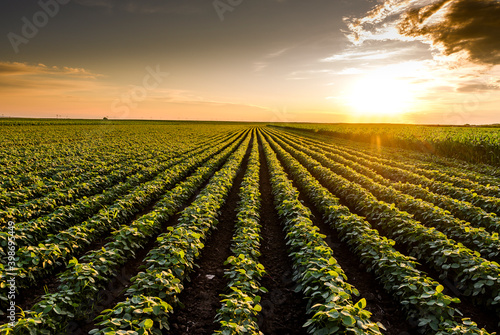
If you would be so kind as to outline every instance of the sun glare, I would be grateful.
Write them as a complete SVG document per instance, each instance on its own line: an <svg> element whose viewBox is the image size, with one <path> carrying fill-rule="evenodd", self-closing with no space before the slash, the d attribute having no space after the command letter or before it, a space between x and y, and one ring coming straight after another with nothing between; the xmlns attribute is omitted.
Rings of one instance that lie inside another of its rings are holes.
<svg viewBox="0 0 500 335"><path fill-rule="evenodd" d="M390 75L380 74L373 74L364 77L354 84L347 96L347 103L353 110L356 114L366 116L395 116L407 112L413 101L412 90L409 83Z"/></svg>

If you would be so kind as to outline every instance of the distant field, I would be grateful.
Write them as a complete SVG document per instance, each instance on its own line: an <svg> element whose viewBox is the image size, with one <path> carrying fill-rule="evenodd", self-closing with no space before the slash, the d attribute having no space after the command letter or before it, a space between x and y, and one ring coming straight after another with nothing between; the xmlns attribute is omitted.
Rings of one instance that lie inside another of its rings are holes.
<svg viewBox="0 0 500 335"><path fill-rule="evenodd" d="M475 163L485 163L500 166L500 126L470 126L466 127L444 126L395 125L347 124L287 124L286 127L311 131L335 137L370 143L374 145L390 146L402 149L407 149L464 160Z"/></svg>
<svg viewBox="0 0 500 335"><path fill-rule="evenodd" d="M232 123L81 120L0 120L0 166L0 334L359 334L489 334L499 328L500 317L500 173L498 169L499 135L496 128L342 125L276 125Z"/></svg>

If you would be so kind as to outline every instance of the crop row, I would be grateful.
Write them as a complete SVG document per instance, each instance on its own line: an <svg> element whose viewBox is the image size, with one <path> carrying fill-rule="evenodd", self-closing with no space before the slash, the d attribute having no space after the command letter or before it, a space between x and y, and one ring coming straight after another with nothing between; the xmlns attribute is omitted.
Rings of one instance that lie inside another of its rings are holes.
<svg viewBox="0 0 500 335"><path fill-rule="evenodd" d="M45 185L41 182L37 182L33 187L24 188L25 191L31 191L40 190L43 195L42 197L29 199L35 195L31 192L27 193L23 192L11 192L1 195L6 199L10 199L3 202L8 207L0 211L0 224L4 225L9 220L20 222L38 217L51 211L57 207L70 202L79 197L92 195L105 189L114 183L121 180L131 173L133 173L140 169L141 165L130 161L126 166L116 165L111 164L104 168L80 174L66 179L64 184L51 187ZM45 192L52 190L50 193Z"/></svg>
<svg viewBox="0 0 500 335"><path fill-rule="evenodd" d="M308 314L313 315L303 327L308 327L308 332L312 334L328 334L339 332L358 334L381 334L380 325L370 320L371 313L365 310L366 300L362 299L356 303L352 299L360 293L346 281L347 277L333 256L333 251L324 240L325 236L320 234L310 219L310 211L298 200L298 192L293 186L267 142L261 137L268 165L276 209L284 224L286 233L287 242L294 269L294 280L299 284L297 289L302 291L308 302Z"/></svg>
<svg viewBox="0 0 500 335"><path fill-rule="evenodd" d="M169 329L168 317L178 303L178 294L184 289L182 284L195 267L195 262L204 246L204 242L218 223L219 211L228 195L244 157L250 139L248 137L237 151L232 155L222 168L213 175L208 184L199 194L193 203L183 210L176 226L157 238L157 247L151 250L145 258L147 268L145 272L141 272L130 280L132 284L126 292L127 299L115 305L112 309L104 310L98 318L100 328L93 329L89 334L104 334L108 335L127 332L131 334L162 334L162 330Z"/></svg>
<svg viewBox="0 0 500 335"><path fill-rule="evenodd" d="M401 170L405 170L430 179L444 183L448 183L454 186L466 189L473 189L479 194L487 196L500 197L500 186L497 179L481 175L473 171L469 172L460 171L456 171L441 165L441 166L432 165L425 168L418 165L420 164L414 164L414 159L410 160L402 159L388 159L385 157L375 157L371 155L364 154L357 150L354 152L351 148L351 153L367 158L376 163L382 164L388 168L393 168L392 172L397 172ZM487 183L484 185L481 183ZM346 149L349 150L348 146Z"/></svg>
<svg viewBox="0 0 500 335"><path fill-rule="evenodd" d="M28 200L37 196L44 195L61 187L70 186L75 176L77 177L89 171L103 169L107 163L118 164L128 159L126 156L116 157L106 160L96 155L94 156L80 157L66 164L40 171L25 171L29 169L28 165L25 170L21 168L11 171L12 167L9 167L10 176L3 176L1 184L2 191L0 193L0 204L4 207Z"/></svg>
<svg viewBox="0 0 500 335"><path fill-rule="evenodd" d="M308 199L312 202L322 215L324 220L338 233L342 240L346 242L363 263L367 266L369 271L375 272L378 280L387 292L391 294L401 305L405 311L408 319L413 320L423 333L450 334L487 334L483 331L478 329L476 324L467 319L460 322L456 321L457 316L462 314L450 304L460 302L448 296L443 293L444 287L417 269L417 264L414 259L402 254L394 249L394 241L381 236L377 230L371 228L370 224L362 218L350 212L348 208L340 204L339 199L335 197L324 187L294 158L270 138L267 138L271 145Z"/></svg>
<svg viewBox="0 0 500 335"><path fill-rule="evenodd" d="M493 213L489 213L481 208L473 205L469 202L455 199L449 196L433 193L426 188L419 185L406 182L395 182L385 178L381 175L390 169L386 165L361 157L361 155L349 154L346 149L307 140L303 138L291 137L296 140L300 139L306 147L322 152L325 156L352 168L379 183L386 186L391 186L398 190L431 203L451 212L455 216L463 220L469 221L475 227L484 227L491 231L500 233L500 218ZM402 169L401 173L405 173Z"/></svg>
<svg viewBox="0 0 500 335"><path fill-rule="evenodd" d="M107 195L113 195L117 188L119 193L123 189L123 185L130 186L129 182L122 182L120 187L112 187L110 193L109 189L102 193L89 198L85 196L79 200L73 199L74 195L71 190L65 194L61 193L58 197L60 201L64 196L66 201L75 201L75 204L64 206L60 206L55 199L46 198L45 207L50 207L53 212L47 215L28 221L20 221L13 219L16 223L16 241L18 246L33 244L48 233L59 230L73 221L78 221L77 217L73 218L71 211L76 212L89 212L92 207L93 199L98 199L97 206L102 207L99 200L104 199L108 199ZM88 191L97 192L102 191L109 187L114 183L122 179L131 172L136 172L139 168L137 165L125 171L116 173L112 176L101 178L100 182L95 183L89 182L84 183ZM5 248L8 235L4 232L0 232L0 245ZM136 181L145 171L130 177L129 180ZM24 207L19 207L16 211L22 211ZM70 220L67 221L63 218L70 216Z"/></svg>
<svg viewBox="0 0 500 335"><path fill-rule="evenodd" d="M390 165L399 164L391 160L379 159L381 164L377 165L373 164L369 166L384 177L394 181L400 181L407 182L427 188L431 191L440 194L446 195L456 199L468 202L483 209L487 212L492 212L500 216L500 198L492 196L478 194L480 190L479 186L486 187L478 184L473 190L455 186L448 182L442 182L437 179L431 179L418 173L420 170L409 165L404 169L397 167L393 167ZM361 156L359 152L351 154ZM378 161L371 156L370 160ZM498 197L498 192L494 192Z"/></svg>
<svg viewBox="0 0 500 335"><path fill-rule="evenodd" d="M59 292L47 294L33 307L32 311L24 313L28 316L20 320L13 329L18 334L28 333L35 328L39 334L63 331L70 321L85 319L94 304L98 303L98 294L115 275L118 268L134 257L135 252L149 242L153 236L159 232L162 226L166 222L194 195L196 191L217 169L228 157L233 149L228 148L208 161L205 165L198 168L195 173L166 193L154 207L152 211L142 216L129 225L122 225L114 231L112 240L101 248L88 253L79 260L74 259L69 262L67 270L60 275L60 281Z"/></svg>
<svg viewBox="0 0 500 335"><path fill-rule="evenodd" d="M158 162L134 175L127 178L127 180L108 189L102 193L89 198L85 197L73 204L58 208L57 210L49 215L24 223L16 223L15 239L18 248L37 244L42 238L46 238L48 233L53 233L66 229L79 222L83 222L105 206L112 204L115 200L124 195L135 187L150 180L167 169L180 163L190 156L199 154L211 146L217 146L219 142L213 142L190 151L176 158ZM7 232L0 232L0 244L5 250L8 240L8 236ZM226 141L231 140L230 136Z"/></svg>
<svg viewBox="0 0 500 335"><path fill-rule="evenodd" d="M15 206L0 211L0 224L4 224L8 220L13 220L18 224L26 220L31 220L52 211L59 206L73 202L80 197L87 196L91 196L108 188L114 184L123 180L131 174L158 165L159 162L166 161L176 156L176 152L167 152L160 155L151 156L144 153L130 157L121 158L120 160L111 160L106 162L102 162L96 167L96 162L86 163L86 166L77 166L76 171L77 175L70 178L66 178L64 182L56 185L45 185L41 180L34 184L34 187L27 187L20 191L36 190L43 193L43 197L32 199L24 203L19 203L22 197L26 197L26 201L30 192L11 192L4 195L10 204ZM80 169L82 173L77 173ZM184 152L188 151L187 147Z"/></svg>
<svg viewBox="0 0 500 335"><path fill-rule="evenodd" d="M381 149L380 146L377 151L369 150L366 145L359 144L352 141L335 140L336 144L340 144L344 147L352 152L362 154L360 155L371 157L379 162L386 163L391 166L407 169L411 169L418 168L421 174L432 179L446 178L442 181L450 181L446 176L450 176L485 185L492 185L500 188L500 174L497 168L488 165L480 164L473 164L460 160L440 157L435 155L422 154L402 149L388 148Z"/></svg>
<svg viewBox="0 0 500 335"><path fill-rule="evenodd" d="M369 145L349 140L337 138L332 139L331 137L326 141L317 135L305 133L302 131L286 128L286 134L297 134L300 138L333 148L340 148L351 154L391 167L399 168L405 170L416 171L423 176L444 182L453 183L453 180L463 183L467 183L470 189L479 184L485 186L488 192L500 189L500 174L499 169L488 165L474 164L459 160L447 158L400 149L381 146L377 141ZM488 188L493 185L496 188Z"/></svg>
<svg viewBox="0 0 500 335"><path fill-rule="evenodd" d="M63 163L59 162L57 168L32 172L28 173L22 170L17 172L10 171L14 176L7 182L2 182L5 186L0 194L0 203L7 214L15 215L19 215L27 211L14 211L24 202L28 202L23 207L29 210L33 206L37 205L36 198L41 196L46 197L50 196L55 197L60 193L66 192L79 183L81 188L84 182L113 172L113 167L121 169L155 158L150 153L144 152L135 155L132 153L123 153L109 157L103 157L99 155L99 151L84 155L80 155ZM2 212L2 218L6 213ZM15 207L10 209L6 207Z"/></svg>
<svg viewBox="0 0 500 335"><path fill-rule="evenodd" d="M489 213L482 209L467 202L455 199L451 197L430 192L427 188L410 183L392 182L371 170L370 167L377 171L386 169L386 166L347 153L339 148L315 143L315 145L303 143L305 147L312 149L323 154L327 157L352 169L380 184L423 200L427 202L418 202L417 206L423 206L427 208L424 212L423 208L416 208L413 214L425 213L424 217L418 218L423 221L427 221L435 219L442 228L450 231L451 236L459 240L464 238L463 242L472 248L482 243L472 242L472 241L484 239L485 241L492 240L490 246L484 249L478 248L483 253L488 254L488 257L496 257L498 254L498 248L495 244L498 239L496 234L492 236L488 233L483 231L483 227L492 232L500 233L500 218L493 213ZM408 196L402 195L387 201L401 204L408 200ZM430 207L429 204L436 205L449 212L459 219L470 222L470 224L462 222L451 217L448 214L436 207ZM362 176L363 184L366 188L377 186ZM460 231L453 232L456 226L461 226ZM444 221L438 217L440 216L445 217ZM390 195L382 193L381 197ZM481 228L480 231L472 227ZM349 178L345 173L344 177ZM488 245L488 242L481 244ZM452 226L448 227L449 222ZM394 198L394 191L392 195Z"/></svg>
<svg viewBox="0 0 500 335"><path fill-rule="evenodd" d="M309 156L317 160L338 175L358 184L373 194L378 199L389 203L393 203L399 208L412 214L424 224L435 227L444 233L449 237L463 243L472 249L484 254L487 259L498 260L500 252L500 241L497 234L491 234L483 229L473 227L470 223L457 219L442 209L430 203L403 193L390 186L383 185L345 165L340 163L338 157L331 157L334 159L329 159L330 154L326 154L321 150L316 151L289 141L285 142L298 150L304 149Z"/></svg>
<svg viewBox="0 0 500 335"><path fill-rule="evenodd" d="M334 137L370 143L376 143L380 145L394 147L442 156L456 158L475 163L485 163L497 166L500 162L500 156L499 133L497 128L457 127L436 127L413 125L348 125L317 125L307 124L303 125L297 124L290 128L322 133Z"/></svg>
<svg viewBox="0 0 500 335"><path fill-rule="evenodd" d="M284 143L279 143L302 164L324 185L335 195L344 201L349 207L365 217L387 235L406 247L412 256L424 261L441 274L441 278L454 278L456 286L467 296L472 296L482 303L498 309L500 302L500 266L495 262L490 262L482 258L478 254L448 238L442 233L433 228L429 228L414 219L410 214L401 211L393 205L377 200L372 194L355 183L335 174L329 169L323 166L316 160L305 154L306 148L300 151L292 148Z"/></svg>
<svg viewBox="0 0 500 335"><path fill-rule="evenodd" d="M17 279L16 284L19 288L26 287L35 283L37 279L50 272L57 266L62 264L74 254L90 245L102 235L119 226L126 223L138 213L152 204L164 193L205 161L212 155L221 150L225 144L223 143L202 153L186 157L183 161L161 174L154 180L141 185L108 208L103 209L99 213L80 225L72 227L67 230L51 236L42 243L35 246L30 246L19 248L16 254L18 268L13 269ZM8 273L4 270L1 274L3 283ZM231 149L238 144L237 141L230 144ZM0 296L1 300L5 300L5 296Z"/></svg>
<svg viewBox="0 0 500 335"><path fill-rule="evenodd" d="M220 327L216 334L236 334L261 335L257 320L261 307L259 303L261 298L259 294L266 291L259 282L265 272L263 265L259 263L261 234L260 215L259 211L260 207L259 174L260 167L257 137L254 136L247 169L239 191L240 202L237 211L237 219L235 223L235 230L232 241L232 254L224 263L230 267L224 272L227 279L227 293L221 294L222 300L215 321L219 323Z"/></svg>
<svg viewBox="0 0 500 335"><path fill-rule="evenodd" d="M59 131L56 144L41 144L22 146L19 141L33 134L21 132L20 137L14 144L6 148L6 156L2 161L5 168L4 173L0 173L0 208L4 208L9 205L16 206L22 201L26 201L37 196L42 196L60 189L71 186L71 178L93 171L103 175L107 166L113 165L116 169L119 165L139 163L169 154L173 155L184 152L192 147L194 143L205 144L219 136L227 135L234 132L222 132L215 136L210 135L208 139L203 138L204 131L198 131L195 135L190 131L177 130L173 132L167 129L158 134L152 129L147 129L150 133L142 131L136 134L139 139L145 135L152 135L145 141L129 141L135 137L128 137L130 130L121 131L111 129L112 141L99 141L103 137L110 140L109 129L99 132L98 143L94 143L94 138L87 136L77 137L83 129L73 128L68 131ZM70 138L74 143L58 143L61 138ZM45 129L42 136L54 134L54 129ZM148 143L157 144L156 148L147 150ZM4 129L6 136L12 136L8 129ZM41 128L33 131L35 135L40 134ZM7 193L2 196L3 191Z"/></svg>

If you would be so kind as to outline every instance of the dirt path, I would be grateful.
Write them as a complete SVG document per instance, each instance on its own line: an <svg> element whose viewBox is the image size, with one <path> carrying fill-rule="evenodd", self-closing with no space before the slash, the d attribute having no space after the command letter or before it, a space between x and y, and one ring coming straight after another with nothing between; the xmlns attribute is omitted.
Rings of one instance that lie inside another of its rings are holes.
<svg viewBox="0 0 500 335"><path fill-rule="evenodd" d="M214 321L217 310L221 305L219 295L225 292L227 282L224 277L224 263L231 254L230 250L236 218L236 210L239 199L238 195L240 186L247 168L250 150L248 150L230 191L229 195L222 209L216 229L207 240L197 263L199 267L191 276L191 281L185 283L184 289L178 297L185 308L176 308L170 319L171 329L167 334L174 335L186 335L195 334L200 335L211 334L219 327Z"/></svg>
<svg viewBox="0 0 500 335"><path fill-rule="evenodd" d="M262 197L261 217L262 231L261 256L259 260L265 267L267 274L260 284L270 292L263 295L261 304L263 309L259 321L259 327L264 334L281 334L285 335L300 334L306 334L306 329L301 326L307 321L306 310L306 301L302 299L302 294L294 292L295 284L292 278L292 264L287 252L287 246L285 240L285 234L273 204L273 198L267 165L262 149L259 145L261 166L260 179L260 190Z"/></svg>

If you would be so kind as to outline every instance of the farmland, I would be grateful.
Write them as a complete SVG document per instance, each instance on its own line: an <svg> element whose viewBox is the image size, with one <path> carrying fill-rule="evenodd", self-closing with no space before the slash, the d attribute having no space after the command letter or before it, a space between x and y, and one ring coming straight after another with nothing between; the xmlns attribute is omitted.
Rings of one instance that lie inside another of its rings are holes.
<svg viewBox="0 0 500 335"><path fill-rule="evenodd" d="M434 126L387 124L348 124L287 124L287 128L294 128L341 138L365 142L375 145L380 145L419 151L425 153L431 153L451 158L456 158L477 164L486 163L500 166L500 125L480 126Z"/></svg>
<svg viewBox="0 0 500 335"><path fill-rule="evenodd" d="M433 154L408 145L387 144L318 130L320 126L278 127L261 124L115 121L2 121L0 149L0 254L0 334L400 334L494 334L500 323L500 175L495 159L480 150L473 159L474 142L458 128L452 130L461 146L473 148L463 157L448 155L459 148L435 150ZM497 132L488 129L488 150L494 152L499 145Z"/></svg>

